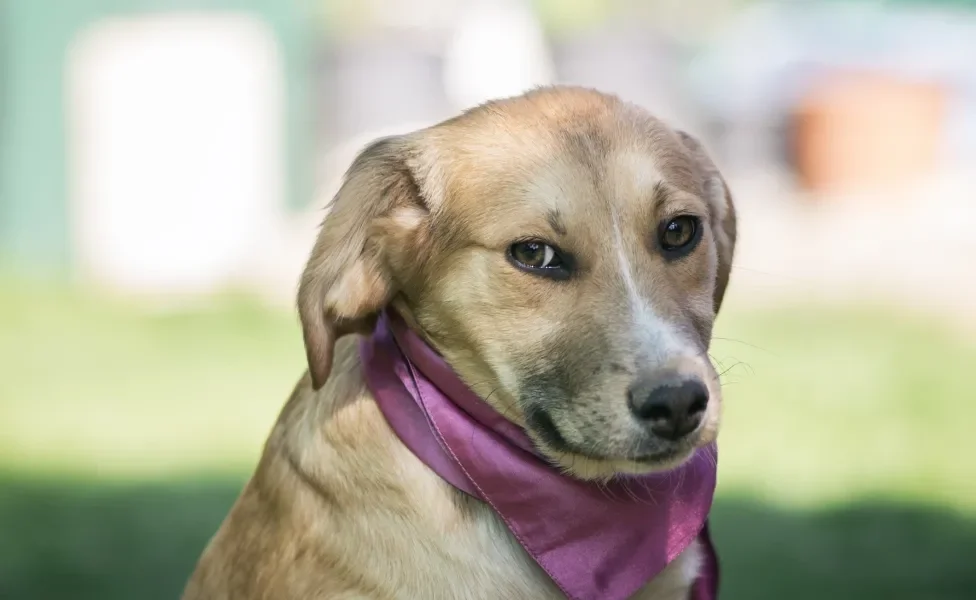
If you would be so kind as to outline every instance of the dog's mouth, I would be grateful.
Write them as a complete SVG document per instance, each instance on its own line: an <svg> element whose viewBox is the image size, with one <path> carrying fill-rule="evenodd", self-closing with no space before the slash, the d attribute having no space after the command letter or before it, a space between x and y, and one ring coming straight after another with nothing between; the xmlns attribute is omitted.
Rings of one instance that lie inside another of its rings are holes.
<svg viewBox="0 0 976 600"><path fill-rule="evenodd" d="M650 468L660 465L673 465L681 462L692 454L695 448L694 435L676 442L656 443L649 439L647 444L637 444L631 452L616 454L573 443L563 435L548 412L544 410L533 410L528 413L526 419L527 428L534 436L537 446L543 446L540 451L572 456L594 461L611 463L622 461L639 464Z"/></svg>

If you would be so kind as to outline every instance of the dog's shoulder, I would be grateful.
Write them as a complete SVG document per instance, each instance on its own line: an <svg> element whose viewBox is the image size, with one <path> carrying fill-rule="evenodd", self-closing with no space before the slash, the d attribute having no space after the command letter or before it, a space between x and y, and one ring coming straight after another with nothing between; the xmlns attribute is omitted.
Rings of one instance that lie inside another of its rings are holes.
<svg viewBox="0 0 976 600"><path fill-rule="evenodd" d="M303 377L286 403L268 439L258 467L204 553L186 589L184 600L235 598L445 598L558 598L555 588L487 506L448 485L398 441L363 382L353 335L337 347L333 373L325 387L315 392L307 375ZM442 575L435 579L428 576L433 571Z"/></svg>

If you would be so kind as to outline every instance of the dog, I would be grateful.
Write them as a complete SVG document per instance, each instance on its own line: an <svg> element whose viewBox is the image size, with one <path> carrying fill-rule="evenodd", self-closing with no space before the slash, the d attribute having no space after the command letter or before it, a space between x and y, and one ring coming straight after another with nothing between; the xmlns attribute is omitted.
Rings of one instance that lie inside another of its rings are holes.
<svg viewBox="0 0 976 600"><path fill-rule="evenodd" d="M200 559L184 590L184 600L321 599L544 599L570 596L525 548L492 505L453 487L398 438L364 375L363 345L388 310L435 352L482 402L528 439L556 476L602 486L611 480L679 469L715 441L720 422L721 388L707 353L713 325L728 284L736 237L736 213L725 181L699 142L620 98L583 87L551 86L487 103L426 129L373 141L354 160L325 218L299 286L298 304L308 365L269 436L257 469ZM689 599L706 557L699 536L631 595L644 600ZM535 506L542 520L549 507Z"/></svg>

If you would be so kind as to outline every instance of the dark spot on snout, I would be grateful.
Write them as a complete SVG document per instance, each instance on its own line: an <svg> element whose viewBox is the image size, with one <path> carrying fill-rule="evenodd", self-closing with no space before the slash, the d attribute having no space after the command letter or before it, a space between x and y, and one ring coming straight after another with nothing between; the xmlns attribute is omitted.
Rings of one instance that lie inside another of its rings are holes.
<svg viewBox="0 0 976 600"><path fill-rule="evenodd" d="M597 328L577 325L571 329L552 334L543 345L545 352L522 358L523 371L518 374L521 381L519 403L524 413L527 427L550 449L560 452L586 453L589 449L576 446L567 440L557 426L557 422L579 424L579 419L593 419L592 398L603 382L605 372L614 368L607 359L609 344L604 332Z"/></svg>
<svg viewBox="0 0 976 600"><path fill-rule="evenodd" d="M556 426L548 412L544 409L536 407L529 411L526 417L528 426L551 448L558 451L569 451L569 445Z"/></svg>

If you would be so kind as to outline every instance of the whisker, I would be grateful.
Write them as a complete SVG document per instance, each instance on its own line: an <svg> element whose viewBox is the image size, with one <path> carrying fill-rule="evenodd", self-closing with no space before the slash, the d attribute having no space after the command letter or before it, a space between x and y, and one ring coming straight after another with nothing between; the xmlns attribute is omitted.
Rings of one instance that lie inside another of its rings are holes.
<svg viewBox="0 0 976 600"><path fill-rule="evenodd" d="M599 480L595 481L595 487L600 491L603 496L609 500L612 500L612 497L605 483Z"/></svg>
<svg viewBox="0 0 976 600"><path fill-rule="evenodd" d="M755 376L755 372L754 372L749 364L742 361L737 361L727 368L716 374L719 379L728 373L733 369L740 366L748 370L749 375Z"/></svg>
<svg viewBox="0 0 976 600"><path fill-rule="evenodd" d="M653 506L657 506L657 503L654 491L650 487L643 479L637 479L638 483L642 486L645 492L646 492L647 504Z"/></svg>
<svg viewBox="0 0 976 600"><path fill-rule="evenodd" d="M758 350L765 352L771 355L775 356L777 355L768 349L745 341L732 338L727 338L723 337L713 336L712 340L726 341L736 343Z"/></svg>

